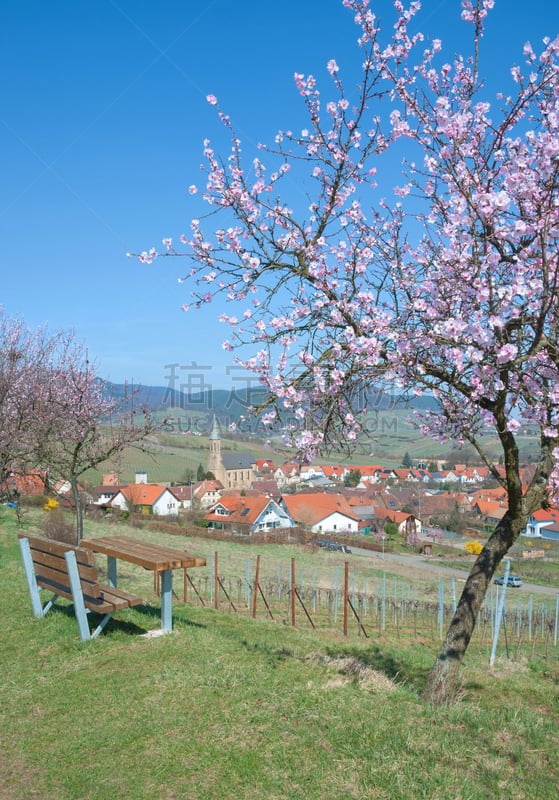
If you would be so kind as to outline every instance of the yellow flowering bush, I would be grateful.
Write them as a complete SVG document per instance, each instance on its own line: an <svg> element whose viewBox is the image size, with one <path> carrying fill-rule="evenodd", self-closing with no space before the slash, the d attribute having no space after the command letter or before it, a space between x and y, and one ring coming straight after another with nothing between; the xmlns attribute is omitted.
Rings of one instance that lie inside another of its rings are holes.
<svg viewBox="0 0 559 800"><path fill-rule="evenodd" d="M52 498L48 498L48 499L44 505L43 504L43 509L49 511L58 508L59 504L59 502Z"/></svg>
<svg viewBox="0 0 559 800"><path fill-rule="evenodd" d="M483 550L483 546L480 542L473 540L467 542L464 546L469 555L477 555Z"/></svg>

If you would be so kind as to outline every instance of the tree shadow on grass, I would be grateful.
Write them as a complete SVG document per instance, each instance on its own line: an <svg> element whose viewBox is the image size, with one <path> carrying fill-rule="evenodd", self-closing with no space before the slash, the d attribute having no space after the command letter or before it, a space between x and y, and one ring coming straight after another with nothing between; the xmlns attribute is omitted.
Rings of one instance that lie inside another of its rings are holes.
<svg viewBox="0 0 559 800"><path fill-rule="evenodd" d="M349 645L335 648L327 648L326 652L330 658L351 658L370 668L382 673L395 684L405 686L419 693L423 691L430 668L418 662L413 663L409 660L399 659L393 653L383 650L379 645L373 645L366 649Z"/></svg>

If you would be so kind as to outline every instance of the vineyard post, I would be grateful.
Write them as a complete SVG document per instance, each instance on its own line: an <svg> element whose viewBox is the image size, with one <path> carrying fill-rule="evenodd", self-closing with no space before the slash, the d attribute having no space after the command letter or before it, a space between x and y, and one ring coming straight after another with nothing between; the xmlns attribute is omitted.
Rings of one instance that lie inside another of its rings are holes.
<svg viewBox="0 0 559 800"><path fill-rule="evenodd" d="M296 600L295 591L296 586L295 581L295 559L291 557L291 625L295 628L296 620L296 609L295 598Z"/></svg>
<svg viewBox="0 0 559 800"><path fill-rule="evenodd" d="M254 585L253 589L252 608L252 615L253 619L256 618L257 596L258 596L259 584L260 560L260 555L257 555L256 562L256 567Z"/></svg>
<svg viewBox="0 0 559 800"><path fill-rule="evenodd" d="M219 587L218 556L218 552L215 552L214 557L214 582L213 580L214 588L214 608L217 609L219 608Z"/></svg>
<svg viewBox="0 0 559 800"><path fill-rule="evenodd" d="M505 559L505 572L503 584L501 592L499 605L497 610L492 648L489 662L490 666L493 666L494 662L503 613L506 595L506 591L510 569L510 559Z"/></svg>
<svg viewBox="0 0 559 800"><path fill-rule="evenodd" d="M344 636L348 636L348 589L349 567L349 562L346 561L344 564L344 590L343 613L343 630Z"/></svg>

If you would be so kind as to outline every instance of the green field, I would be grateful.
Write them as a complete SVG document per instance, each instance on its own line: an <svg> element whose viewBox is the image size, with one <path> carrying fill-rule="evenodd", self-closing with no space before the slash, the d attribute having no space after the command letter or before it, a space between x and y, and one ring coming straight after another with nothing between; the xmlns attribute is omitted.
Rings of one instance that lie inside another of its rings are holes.
<svg viewBox="0 0 559 800"><path fill-rule="evenodd" d="M0 590L2 598L2 662L0 798L26 800L47 797L59 800L183 800L286 800L370 800L467 800L552 798L558 795L559 670L557 657L499 658L489 670L486 649L469 652L464 669L464 695L452 708L431 709L420 698L437 643L400 633L375 632L370 638L312 629L303 622L295 628L261 614L256 618L175 600L173 635L151 639L139 635L157 625L158 610L149 573L125 574L132 590L141 589L150 605L117 613L99 640L81 644L72 615L60 609L37 621L32 615L18 550L15 517L5 509L0 509ZM244 560L255 555L255 549L219 543L221 569L226 573L242 572ZM287 547L262 554L266 562L295 553L306 571L312 568L312 554ZM178 547L178 538L121 526L117 532L151 537ZM209 555L215 543L189 540L188 548ZM42 511L27 516L28 529L41 529ZM88 521L87 536L115 531Z"/></svg>
<svg viewBox="0 0 559 800"><path fill-rule="evenodd" d="M404 454L408 453L412 459L425 460L447 458L452 461L460 462L465 452L426 438L408 421L410 411L397 408L370 415L367 424L368 435L363 436L353 450L327 454L317 459L317 463L330 464L401 466ZM86 478L90 485L96 485L101 482L103 474L115 468L122 482L132 482L136 472L147 472L149 482L183 482L186 470L196 473L200 464L206 470L209 448L207 436L162 431L146 441L146 453L134 448L125 451L118 462L104 464L86 474ZM222 452L247 451L259 459L273 458L276 466L295 458L295 451L286 448L279 437L272 438L270 445L265 445L264 440L256 436L237 434L222 431ZM535 439L528 437L519 437L519 446L525 457L536 452ZM499 444L497 439L487 439L485 443L487 449L497 460L499 456ZM200 430L205 430L208 424L207 419L199 425Z"/></svg>

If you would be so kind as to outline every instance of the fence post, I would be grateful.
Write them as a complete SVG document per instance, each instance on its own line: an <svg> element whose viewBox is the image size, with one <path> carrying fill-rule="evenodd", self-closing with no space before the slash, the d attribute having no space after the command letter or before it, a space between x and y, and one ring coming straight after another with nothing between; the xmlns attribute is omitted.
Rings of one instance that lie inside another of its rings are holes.
<svg viewBox="0 0 559 800"><path fill-rule="evenodd" d="M344 593L343 616L343 630L344 636L348 636L348 592L349 562L346 561L344 564Z"/></svg>
<svg viewBox="0 0 559 800"><path fill-rule="evenodd" d="M214 554L214 608L217 609L219 608L219 583L218 560L218 554L216 551Z"/></svg>
<svg viewBox="0 0 559 800"><path fill-rule="evenodd" d="M558 628L559 606L559 594L557 594L556 599L555 612L554 635L554 646L558 645L557 644Z"/></svg>
<svg viewBox="0 0 559 800"><path fill-rule="evenodd" d="M245 569L245 580L246 602L247 608L250 608L251 604L251 564L250 559L247 559Z"/></svg>
<svg viewBox="0 0 559 800"><path fill-rule="evenodd" d="M439 607L438 611L439 623L439 636L442 641L443 636L444 616L444 586L442 581L439 577Z"/></svg>
<svg viewBox="0 0 559 800"><path fill-rule="evenodd" d="M319 606L319 592L317 584L317 577L316 570L312 570L312 609L315 614L317 610L317 603Z"/></svg>
<svg viewBox="0 0 559 800"><path fill-rule="evenodd" d="M493 666L499 635L505 600L507 584L508 584L508 578L510 570L510 559L506 559L505 572L503 584L500 596L500 601L498 607L496 616L493 642L489 665Z"/></svg>
<svg viewBox="0 0 559 800"><path fill-rule="evenodd" d="M294 628L296 623L295 616L295 611L296 607L295 602L295 559L291 557L291 624Z"/></svg>
<svg viewBox="0 0 559 800"><path fill-rule="evenodd" d="M386 624L386 572L383 573L382 592L382 607L381 611L382 629L384 632Z"/></svg>
<svg viewBox="0 0 559 800"><path fill-rule="evenodd" d="M210 555L209 572L209 579L210 601L211 605L215 600L215 596L214 575L215 577L214 568L214 555Z"/></svg>
<svg viewBox="0 0 559 800"><path fill-rule="evenodd" d="M259 584L260 559L260 555L257 555L256 562L256 568L254 585L253 592L252 613L252 617L256 619L256 609Z"/></svg>
<svg viewBox="0 0 559 800"><path fill-rule="evenodd" d="M335 582L334 610L334 623L337 623L337 619L339 603L339 567L336 567Z"/></svg>

